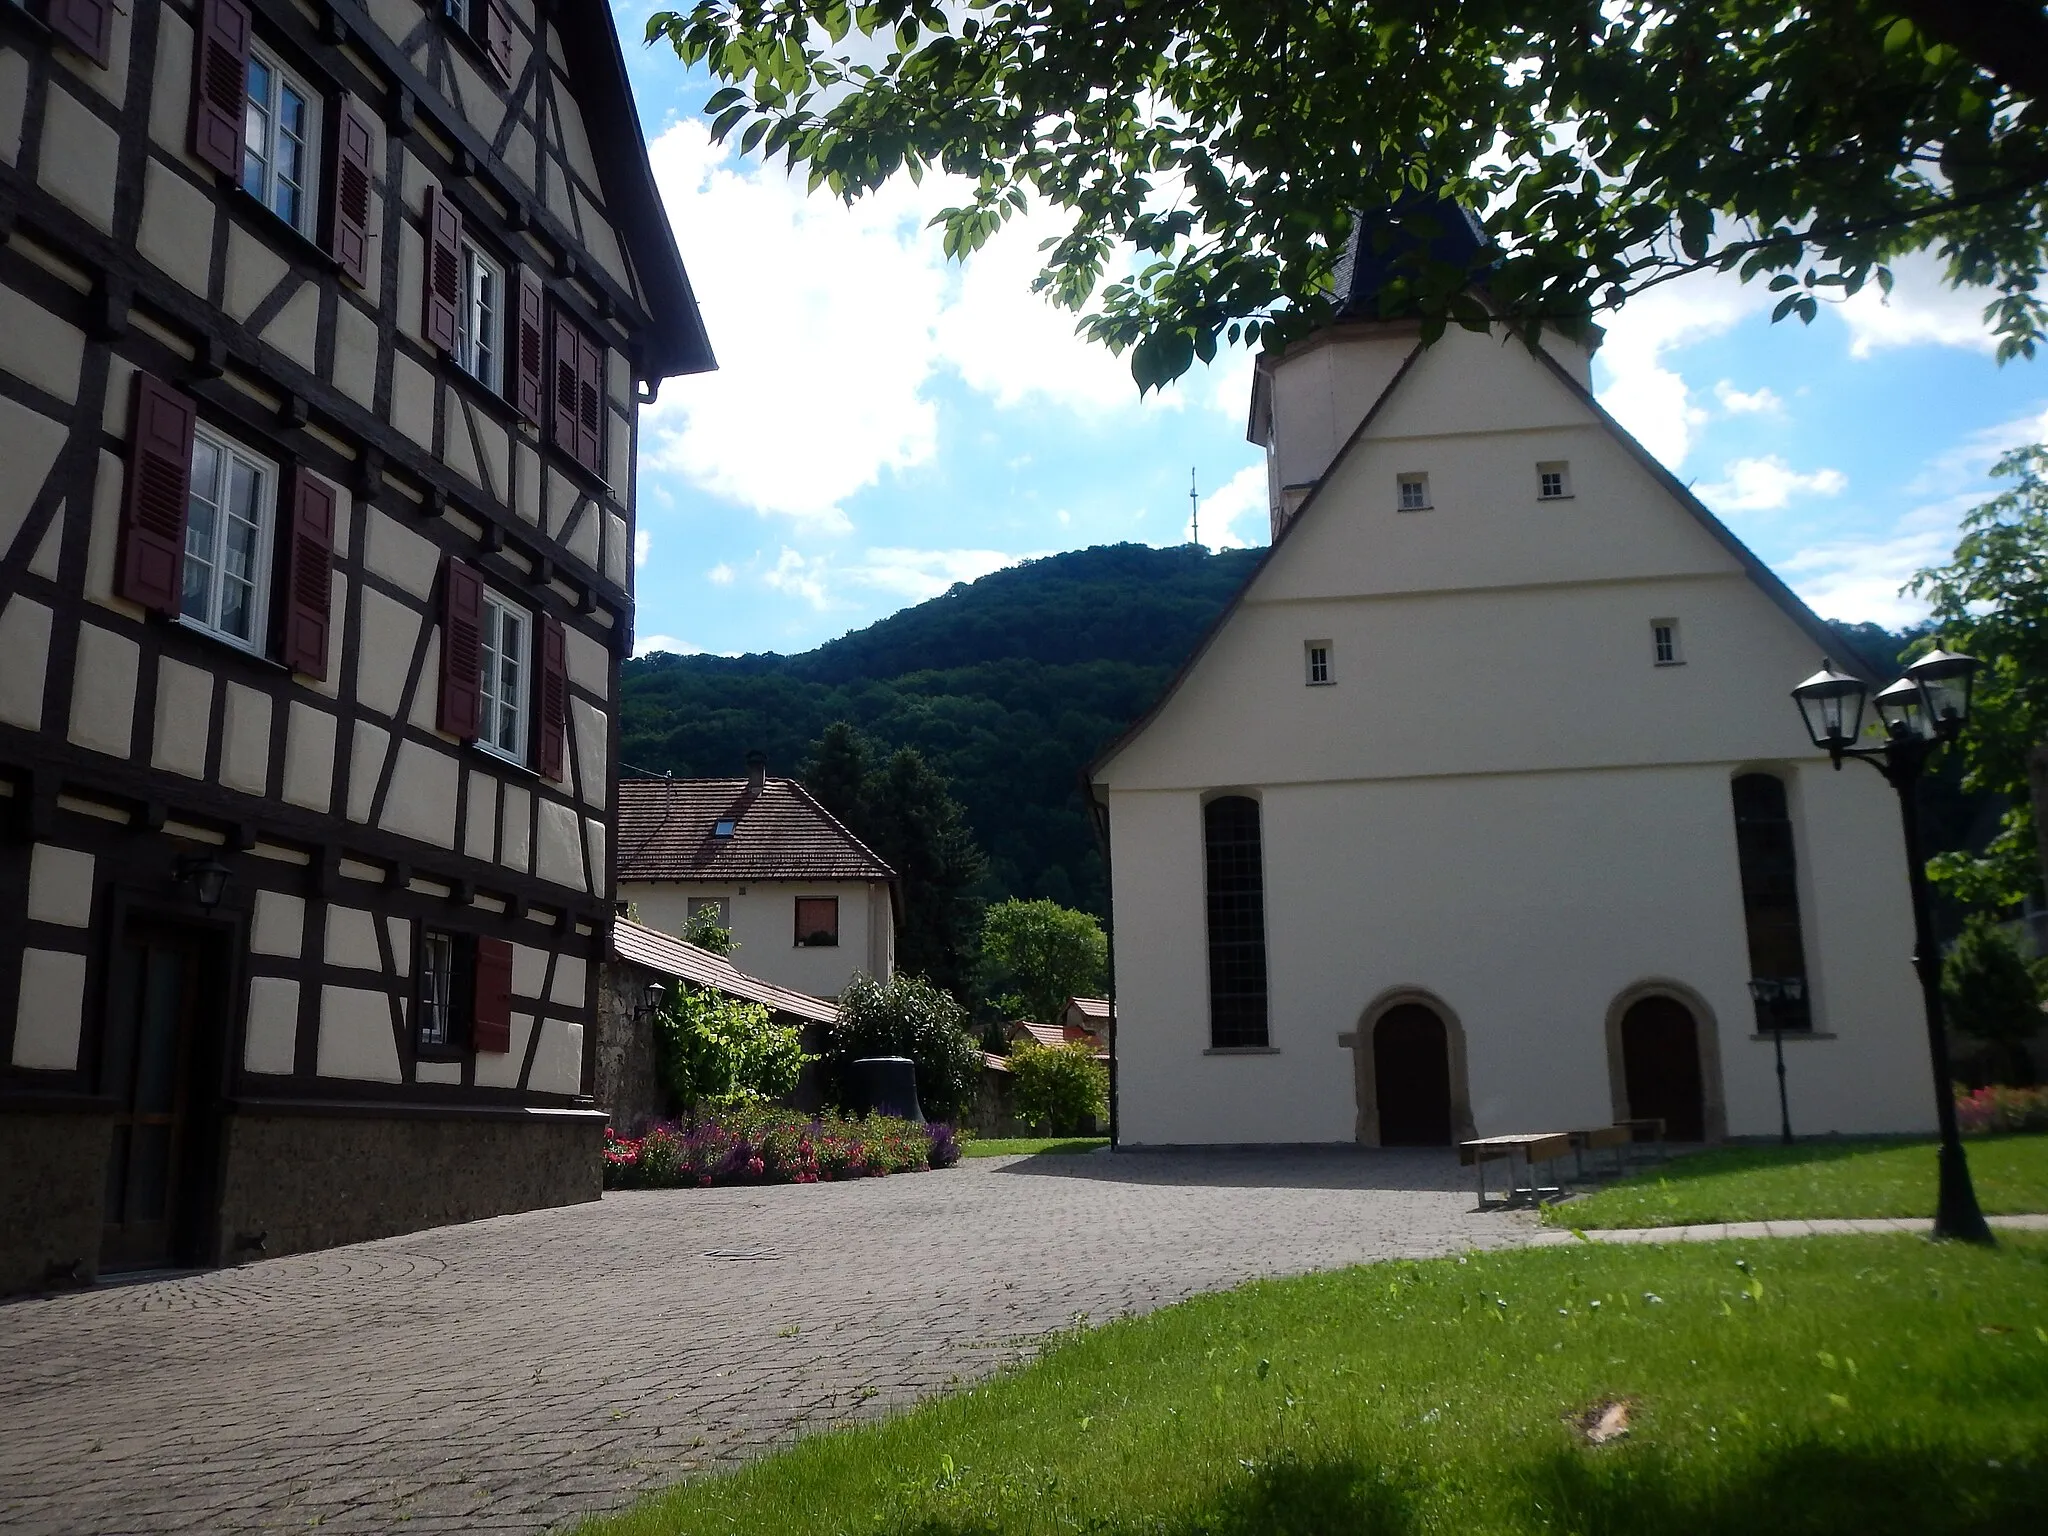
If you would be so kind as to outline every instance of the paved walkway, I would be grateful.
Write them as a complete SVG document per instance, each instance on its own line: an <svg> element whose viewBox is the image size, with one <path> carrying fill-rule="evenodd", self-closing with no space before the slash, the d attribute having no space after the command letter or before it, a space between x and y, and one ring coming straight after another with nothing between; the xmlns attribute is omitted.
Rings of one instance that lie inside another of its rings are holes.
<svg viewBox="0 0 2048 1536"><path fill-rule="evenodd" d="M1865 1233L1930 1235L1931 1229L1928 1219L1884 1218L1862 1219L1826 1219L1755 1221L1633 1229L1589 1229L1582 1231L1547 1229L1529 1239L1531 1246L1550 1246L1586 1241L1614 1244L1773 1238ZM2012 1215L1985 1218L1994 1230L2048 1231L2048 1215Z"/></svg>
<svg viewBox="0 0 2048 1536"><path fill-rule="evenodd" d="M1046 1334L1266 1275L1515 1243L1534 1235L1530 1215L1474 1212L1465 1174L1447 1152L1334 1151L1296 1154L1108 1154L970 1162L951 1172L818 1186L637 1193L229 1270L0 1306L0 1529L21 1535L176 1531L541 1532L697 1470L750 1458L805 1431L879 1413L1027 1356Z"/></svg>

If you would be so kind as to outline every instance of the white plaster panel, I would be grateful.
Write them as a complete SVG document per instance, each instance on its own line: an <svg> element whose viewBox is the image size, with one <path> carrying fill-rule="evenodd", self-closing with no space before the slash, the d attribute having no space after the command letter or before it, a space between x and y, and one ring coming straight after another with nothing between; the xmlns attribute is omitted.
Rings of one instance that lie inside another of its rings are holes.
<svg viewBox="0 0 2048 1536"><path fill-rule="evenodd" d="M337 725L334 715L295 700L290 707L282 793L285 801L325 814L331 803L336 747Z"/></svg>
<svg viewBox="0 0 2048 1536"><path fill-rule="evenodd" d="M389 999L383 992L336 986L323 987L316 1070L323 1077L396 1082L403 1079L392 1027Z"/></svg>
<svg viewBox="0 0 2048 1536"><path fill-rule="evenodd" d="M268 790L272 704L270 695L229 681L225 701L219 780L224 786L259 796Z"/></svg>
<svg viewBox="0 0 2048 1536"><path fill-rule="evenodd" d="M632 494L633 445L631 427L628 421L606 411L608 449L606 463L606 481L614 490L614 495L623 501L630 501Z"/></svg>
<svg viewBox="0 0 2048 1536"><path fill-rule="evenodd" d="M473 769L469 771L463 851L466 856L484 860L493 860L496 852L495 840L498 805L498 782L492 775Z"/></svg>
<svg viewBox="0 0 2048 1536"><path fill-rule="evenodd" d="M0 367L68 403L76 400L85 340L83 333L16 290L0 284Z"/></svg>
<svg viewBox="0 0 2048 1536"><path fill-rule="evenodd" d="M256 894L250 944L251 952L297 959L302 952L304 930L305 902L302 897L288 893L259 889Z"/></svg>
<svg viewBox="0 0 2048 1536"><path fill-rule="evenodd" d="M358 704L388 716L396 715L402 706L404 689L421 620L419 611L366 586L361 596L361 622L356 667L355 690ZM382 514L372 512L372 529Z"/></svg>
<svg viewBox="0 0 2048 1536"><path fill-rule="evenodd" d="M505 165L521 185L530 191L536 184L536 148L533 134L523 125L515 127L507 143L504 156Z"/></svg>
<svg viewBox="0 0 2048 1536"><path fill-rule="evenodd" d="M402 45L413 34L422 30L420 7L411 0L369 0L367 8L372 19L393 45Z"/></svg>
<svg viewBox="0 0 2048 1536"><path fill-rule="evenodd" d="M77 745L125 759L130 753L140 648L134 641L93 624L80 624L69 736Z"/></svg>
<svg viewBox="0 0 2048 1536"><path fill-rule="evenodd" d="M60 499L53 509L41 540L27 564L27 570L50 581L56 581L60 573L61 551L67 513L66 501Z"/></svg>
<svg viewBox="0 0 2048 1536"><path fill-rule="evenodd" d="M603 699L608 697L611 668L610 652L600 643L572 625L565 627L565 654L567 674L571 682Z"/></svg>
<svg viewBox="0 0 2048 1536"><path fill-rule="evenodd" d="M417 1060L414 1067L414 1081L422 1083L431 1083L439 1085L460 1085L464 1066L460 1061L445 1061Z"/></svg>
<svg viewBox="0 0 2048 1536"><path fill-rule="evenodd" d="M452 742L457 738L438 732L440 661L440 635L437 627L429 633L423 649L419 686L415 689L407 719L414 728L439 734L443 740Z"/></svg>
<svg viewBox="0 0 2048 1536"><path fill-rule="evenodd" d="M517 1088L534 1022L534 1015L514 1012L510 1017L510 1049L504 1053L479 1051L475 1053L474 1083L480 1087Z"/></svg>
<svg viewBox="0 0 2048 1536"><path fill-rule="evenodd" d="M215 174L191 156L189 149L189 120L192 89L193 32L190 24L175 12L165 9L160 16L150 109L150 133L155 146L207 175Z"/></svg>
<svg viewBox="0 0 2048 1536"><path fill-rule="evenodd" d="M0 668L0 720L33 731L41 729L51 622L51 609L24 596L14 595L0 611L0 654L6 661Z"/></svg>
<svg viewBox="0 0 2048 1536"><path fill-rule="evenodd" d="M316 362L316 344L319 303L318 283L308 282L300 287L261 334L261 338L309 371L313 370Z"/></svg>
<svg viewBox="0 0 2048 1536"><path fill-rule="evenodd" d="M611 398L630 415L634 407L631 363L626 354L614 348L607 351L607 385Z"/></svg>
<svg viewBox="0 0 2048 1536"><path fill-rule="evenodd" d="M377 322L353 302L345 299L336 305L335 343L332 380L336 387L365 409L373 409L378 346Z"/></svg>
<svg viewBox="0 0 2048 1536"><path fill-rule="evenodd" d="M452 385L443 385L443 407L447 428L443 459L452 470L473 484L482 487L484 483L470 434L469 421L473 413L467 403Z"/></svg>
<svg viewBox="0 0 2048 1536"><path fill-rule="evenodd" d="M512 994L518 997L543 1000L548 952L535 947L514 942L513 950Z"/></svg>
<svg viewBox="0 0 2048 1536"><path fill-rule="evenodd" d="M299 994L299 983L293 979L258 975L250 979L248 1018L243 1065L246 1071L268 1074L290 1074L295 1066Z"/></svg>
<svg viewBox="0 0 2048 1536"><path fill-rule="evenodd" d="M551 799L542 799L539 806L535 873L542 879L579 891L585 889L578 814L569 806Z"/></svg>
<svg viewBox="0 0 2048 1536"><path fill-rule="evenodd" d="M26 915L32 920L83 928L91 925L95 861L90 853L39 842L32 850Z"/></svg>
<svg viewBox="0 0 2048 1536"><path fill-rule="evenodd" d="M119 144L116 132L101 122L72 93L53 84L45 111L42 142L47 146L63 145L64 153L45 153L40 156L39 180L53 196L104 232L112 233Z"/></svg>
<svg viewBox="0 0 2048 1536"><path fill-rule="evenodd" d="M584 511L566 542L566 548L592 570L599 569L599 530L602 518L597 507L593 505Z"/></svg>
<svg viewBox="0 0 2048 1536"><path fill-rule="evenodd" d="M131 601L114 595L113 584L118 551L120 511L124 472L120 461L102 449L96 463L85 593L90 600L139 620L145 611Z"/></svg>
<svg viewBox="0 0 2048 1536"><path fill-rule="evenodd" d="M394 972L401 977L409 977L412 972L411 964L414 947L413 926L410 920L397 916L387 915L385 920L392 954Z"/></svg>
<svg viewBox="0 0 2048 1536"><path fill-rule="evenodd" d="M558 957L550 1000L555 1004L575 1008L584 1007L587 978L587 962L580 957L564 954Z"/></svg>
<svg viewBox="0 0 2048 1536"><path fill-rule="evenodd" d="M460 94L464 114L487 141L493 139L506 111L501 87L494 82L489 82L457 52L450 50L448 60ZM514 80L518 78L515 65ZM514 38L520 36L514 29Z"/></svg>
<svg viewBox="0 0 2048 1536"><path fill-rule="evenodd" d="M518 516L529 523L538 524L540 517L540 505L541 462L537 452L522 440L516 446L517 464L518 468L514 505Z"/></svg>
<svg viewBox="0 0 2048 1536"><path fill-rule="evenodd" d="M5 473L0 475L0 554L9 551L67 436L65 424L5 398L0 398L0 464L5 464ZM12 364L12 346L0 341L0 363Z"/></svg>
<svg viewBox="0 0 2048 1536"><path fill-rule="evenodd" d="M389 732L366 721L357 720L352 746L347 815L352 821L365 822L369 820L377 785L385 759L390 737Z"/></svg>
<svg viewBox="0 0 2048 1536"><path fill-rule="evenodd" d="M17 1067L40 1070L71 1070L77 1067L86 971L86 956L31 947L23 951L12 1062Z"/></svg>
<svg viewBox="0 0 2048 1536"><path fill-rule="evenodd" d="M264 243L238 226L230 225L226 255L223 307L232 318L243 322L290 272L289 266Z"/></svg>
<svg viewBox="0 0 2048 1536"><path fill-rule="evenodd" d="M203 778L210 738L214 675L167 656L159 659L154 735L151 766L195 778Z"/></svg>
<svg viewBox="0 0 2048 1536"><path fill-rule="evenodd" d="M886 888L877 901L868 882L808 882L799 890L781 881L741 885L729 882L621 882L616 886L616 897L631 903L638 921L675 936L684 930L690 898L706 897L726 899L733 933L748 973L815 997L832 998L840 994L853 974L869 968L874 953L888 950L888 937L872 932L877 910L887 911ZM797 947L794 942L793 901L797 895L837 898L840 912L840 945L833 947Z"/></svg>
<svg viewBox="0 0 2048 1536"><path fill-rule="evenodd" d="M365 556L369 569L425 601L432 595L439 567L439 551L431 542L386 514L372 507L365 510L368 521Z"/></svg>
<svg viewBox="0 0 2048 1536"><path fill-rule="evenodd" d="M152 159L145 169L143 213L137 240L137 252L191 292L204 298L208 291L215 210L214 204L201 192Z"/></svg>
<svg viewBox="0 0 2048 1536"><path fill-rule="evenodd" d="M589 860L589 877L593 894L599 894L606 881L606 827L602 821L594 818L584 818L584 828Z"/></svg>
<svg viewBox="0 0 2048 1536"><path fill-rule="evenodd" d="M25 103L27 79L27 60L19 51L0 51L0 160L10 165L17 164Z"/></svg>
<svg viewBox="0 0 2048 1536"><path fill-rule="evenodd" d="M521 786L508 784L503 787L502 834L500 861L509 867L525 872L530 869L532 802L531 790Z"/></svg>
<svg viewBox="0 0 2048 1536"><path fill-rule="evenodd" d="M452 849L455 841L455 817L459 764L454 755L408 739L399 743L396 764L381 823L384 829Z"/></svg>
<svg viewBox="0 0 2048 1536"><path fill-rule="evenodd" d="M605 806L611 774L607 758L608 740L606 714L581 699L571 697L570 711L575 733L578 772L582 797L588 804L601 809Z"/></svg>
<svg viewBox="0 0 2048 1536"><path fill-rule="evenodd" d="M580 492L575 480L549 467L545 477L546 529L550 536L559 537L568 518L575 508Z"/></svg>
<svg viewBox="0 0 2048 1536"><path fill-rule="evenodd" d="M383 967L372 914L366 910L340 905L329 905L326 911L325 934L323 956L325 963L349 968L381 971Z"/></svg>
<svg viewBox="0 0 2048 1536"><path fill-rule="evenodd" d="M132 7L118 7L113 10L108 40L108 62L102 66L65 48L56 49L52 55L61 67L116 106L124 101L130 64L131 16Z"/></svg>
<svg viewBox="0 0 2048 1536"><path fill-rule="evenodd" d="M502 503L510 498L509 468L510 439L506 427L482 411L472 410L469 414L482 454L483 483L493 498Z"/></svg>
<svg viewBox="0 0 2048 1536"><path fill-rule="evenodd" d="M134 364L116 354L108 357L108 377L102 409L102 430L114 438L125 440L128 430L128 417L132 405L133 377L138 370Z"/></svg>
<svg viewBox="0 0 2048 1536"><path fill-rule="evenodd" d="M392 424L422 448L431 451L433 446L435 381L427 370L403 354L394 356L392 382L391 413Z"/></svg>
<svg viewBox="0 0 2048 1536"><path fill-rule="evenodd" d="M584 1029L581 1023L558 1019L545 1019L541 1026L541 1032L527 1086L531 1092L571 1095L578 1093L581 1085Z"/></svg>
<svg viewBox="0 0 2048 1536"><path fill-rule="evenodd" d="M629 586L630 564L626 521L621 515L608 512L605 517L604 571L608 578L617 585L624 587ZM612 462L619 464L630 463L630 456L623 454Z"/></svg>

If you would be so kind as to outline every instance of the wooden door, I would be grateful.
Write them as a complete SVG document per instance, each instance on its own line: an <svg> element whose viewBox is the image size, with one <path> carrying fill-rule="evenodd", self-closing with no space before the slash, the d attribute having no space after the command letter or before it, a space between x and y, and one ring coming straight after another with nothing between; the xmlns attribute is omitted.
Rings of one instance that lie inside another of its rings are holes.
<svg viewBox="0 0 2048 1536"><path fill-rule="evenodd" d="M1624 1081L1630 1117L1662 1117L1667 1138L1690 1143L1705 1140L1703 1086L1696 1020L1683 1004L1668 996L1650 996L1635 1003L1625 1012L1621 1024Z"/></svg>
<svg viewBox="0 0 2048 1536"><path fill-rule="evenodd" d="M1390 1009L1378 1022L1372 1034L1380 1145L1386 1146L1443 1146L1452 1142L1452 1101L1447 1030L1436 1012L1423 1004L1405 1003Z"/></svg>
<svg viewBox="0 0 2048 1536"><path fill-rule="evenodd" d="M117 1102L108 1164L101 1266L104 1271L162 1266L180 1259L180 1238L190 1223L195 1151L195 1070L202 999L202 951L194 939L171 928L131 925L116 948L101 1083Z"/></svg>

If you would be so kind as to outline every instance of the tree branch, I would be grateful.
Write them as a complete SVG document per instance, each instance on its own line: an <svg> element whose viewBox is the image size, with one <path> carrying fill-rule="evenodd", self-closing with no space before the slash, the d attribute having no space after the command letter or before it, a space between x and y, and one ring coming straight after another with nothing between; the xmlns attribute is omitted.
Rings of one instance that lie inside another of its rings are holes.
<svg viewBox="0 0 2048 1536"><path fill-rule="evenodd" d="M1986 73L2013 90L2037 100L2048 99L2048 14L2040 4L2022 0L1897 0L1901 11L1910 18L1924 37L1954 48Z"/></svg>

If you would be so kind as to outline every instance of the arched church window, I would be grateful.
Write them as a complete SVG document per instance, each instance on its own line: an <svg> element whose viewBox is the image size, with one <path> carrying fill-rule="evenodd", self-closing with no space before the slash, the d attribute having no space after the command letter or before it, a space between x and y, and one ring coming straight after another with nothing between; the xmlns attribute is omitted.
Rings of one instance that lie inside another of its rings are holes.
<svg viewBox="0 0 2048 1536"><path fill-rule="evenodd" d="M1211 1035L1213 1048L1265 1047L1269 1041L1260 805L1246 796L1222 796L1204 806L1205 868Z"/></svg>
<svg viewBox="0 0 2048 1536"><path fill-rule="evenodd" d="M1758 1029L1806 1030L1812 1026L1798 897L1795 848L1785 783L1773 774L1751 773L1734 778L1733 795L1741 889L1752 978L1769 984L1755 991Z"/></svg>

